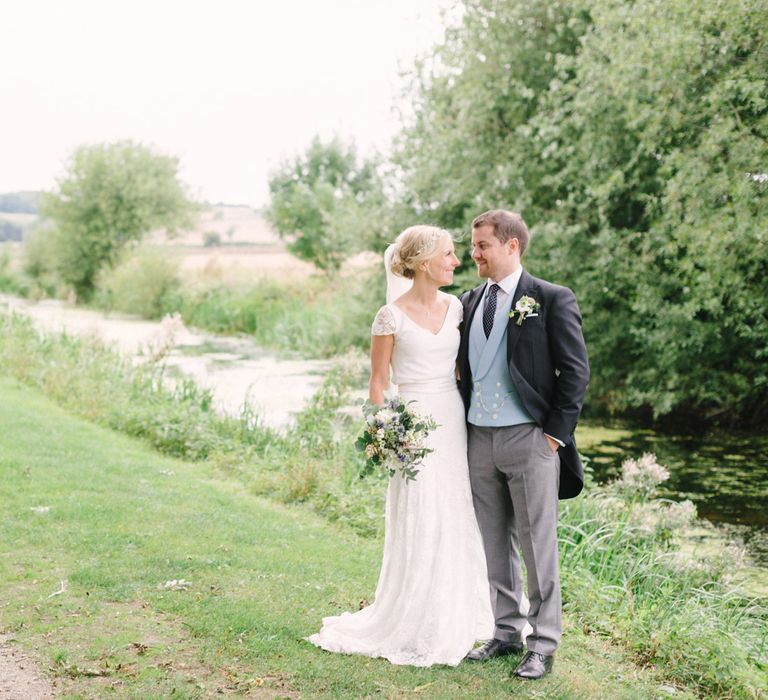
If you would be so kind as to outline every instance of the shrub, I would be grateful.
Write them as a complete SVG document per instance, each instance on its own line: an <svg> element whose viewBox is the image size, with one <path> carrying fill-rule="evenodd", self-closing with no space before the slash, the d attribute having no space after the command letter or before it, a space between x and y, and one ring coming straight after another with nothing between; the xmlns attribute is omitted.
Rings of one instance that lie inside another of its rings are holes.
<svg viewBox="0 0 768 700"><path fill-rule="evenodd" d="M28 293L30 286L29 281L22 276L19 272L13 269L11 257L9 251L3 251L0 255L0 291L24 296Z"/></svg>
<svg viewBox="0 0 768 700"><path fill-rule="evenodd" d="M218 232L214 231L207 231L203 233L203 243L204 247L217 247L221 245L221 236Z"/></svg>
<svg viewBox="0 0 768 700"><path fill-rule="evenodd" d="M94 303L101 308L118 310L138 314L146 318L155 319L170 311L177 297L181 282L178 276L178 266L175 260L156 249L141 248L129 255L115 268L102 271L98 278Z"/></svg>

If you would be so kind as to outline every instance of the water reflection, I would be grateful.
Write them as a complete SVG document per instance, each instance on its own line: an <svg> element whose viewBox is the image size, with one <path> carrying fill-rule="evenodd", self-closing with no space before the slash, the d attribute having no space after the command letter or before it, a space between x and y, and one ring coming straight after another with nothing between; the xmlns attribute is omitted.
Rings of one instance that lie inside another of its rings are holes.
<svg viewBox="0 0 768 700"><path fill-rule="evenodd" d="M768 566L768 436L731 432L711 432L695 436L665 435L644 430L620 431L587 446L581 451L590 458L597 482L603 482L618 476L622 459L636 457L645 452L656 453L658 461L670 470L670 479L661 486L661 495L677 500L690 499L696 504L700 516L721 525L729 531L743 538L749 550L762 566Z"/></svg>

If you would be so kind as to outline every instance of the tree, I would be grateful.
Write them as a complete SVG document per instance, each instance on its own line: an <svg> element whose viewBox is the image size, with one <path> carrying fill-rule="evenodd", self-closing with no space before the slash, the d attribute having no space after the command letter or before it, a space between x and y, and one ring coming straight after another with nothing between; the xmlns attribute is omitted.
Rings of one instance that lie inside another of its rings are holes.
<svg viewBox="0 0 768 700"><path fill-rule="evenodd" d="M571 0L531 0L525 3L506 0L466 0L459 25L448 28L445 39L431 57L422 59L411 77L409 96L415 114L399 137L394 160L402 170L403 198L411 205L415 218L453 229L466 228L475 215L501 202L518 211L528 211L537 194L535 184L528 175L532 156L528 126L557 73L558 58L576 53L590 21L586 2Z"/></svg>
<svg viewBox="0 0 768 700"><path fill-rule="evenodd" d="M463 18L416 74L413 86L416 115L402 133L396 157L403 174L403 199L416 213L428 212L444 227L466 227L474 213L496 206L518 209L532 226L533 242L525 263L533 272L572 287L579 297L593 372L587 406L612 412L738 423L764 420L768 413L768 246L764 223L768 218L768 0L593 0L587 4L581 0L466 0Z"/></svg>
<svg viewBox="0 0 768 700"><path fill-rule="evenodd" d="M584 299L585 333L590 340L595 372L593 386L595 400L612 411L643 410L654 415L725 422L761 421L768 412L768 374L764 359L768 351L768 244L764 232L768 209L768 188L761 178L768 155L768 41L768 6L767 2L665 0L629 4L615 0L600 0L591 7L592 25L578 54L561 61L560 68L569 77L549 92L530 130L532 145L543 156L534 161L540 182L546 183L542 209L552 235L545 237L539 253L562 270L563 280L578 286Z"/></svg>
<svg viewBox="0 0 768 700"><path fill-rule="evenodd" d="M112 267L125 247L138 241L152 229L164 227L170 230L187 223L193 206L178 178L178 159L159 154L147 147L130 141L79 147L70 157L64 177L59 182L57 191L43 196L42 213L54 223L48 239L55 269L63 282L71 286L80 298L87 298L91 295L98 272L105 267Z"/></svg>
<svg viewBox="0 0 768 700"><path fill-rule="evenodd" d="M338 270L345 258L367 246L386 225L373 213L381 209L384 198L382 186L373 161L358 162L355 148L344 144L336 138L325 144L316 136L304 154L283 163L272 176L269 183L271 199L266 218L280 235L288 241L288 249L298 257L311 262L328 273Z"/></svg>

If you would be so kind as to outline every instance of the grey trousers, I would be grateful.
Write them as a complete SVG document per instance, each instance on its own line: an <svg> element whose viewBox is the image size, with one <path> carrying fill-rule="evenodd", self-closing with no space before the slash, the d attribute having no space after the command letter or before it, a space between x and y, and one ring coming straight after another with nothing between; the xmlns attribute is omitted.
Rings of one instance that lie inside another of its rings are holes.
<svg viewBox="0 0 768 700"><path fill-rule="evenodd" d="M536 423L496 428L468 425L468 461L475 510L484 543L495 623L495 638L505 641L518 640L527 620L533 629L527 640L528 650L547 655L555 653L562 634L562 612L557 541L559 458L551 449L541 428ZM521 608L524 593L520 553L526 566L530 607L526 615Z"/></svg>

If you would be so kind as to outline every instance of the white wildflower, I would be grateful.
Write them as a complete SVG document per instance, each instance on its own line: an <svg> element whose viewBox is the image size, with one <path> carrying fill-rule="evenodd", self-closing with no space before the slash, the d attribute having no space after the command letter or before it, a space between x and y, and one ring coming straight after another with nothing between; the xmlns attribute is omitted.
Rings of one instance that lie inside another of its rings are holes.
<svg viewBox="0 0 768 700"><path fill-rule="evenodd" d="M688 524L695 520L697 517L697 509L695 504L689 500L684 500L682 502L671 504L668 511L674 518L675 522L680 526Z"/></svg>
<svg viewBox="0 0 768 700"><path fill-rule="evenodd" d="M746 565L749 559L748 553L746 549L742 544L736 542L732 542L724 549L723 558L732 572L742 568Z"/></svg>
<svg viewBox="0 0 768 700"><path fill-rule="evenodd" d="M658 463L656 456L652 453L645 453L638 459L627 459L622 464L622 475L620 481L627 486L639 488L651 491L657 486L667 480L670 475L667 469Z"/></svg>

